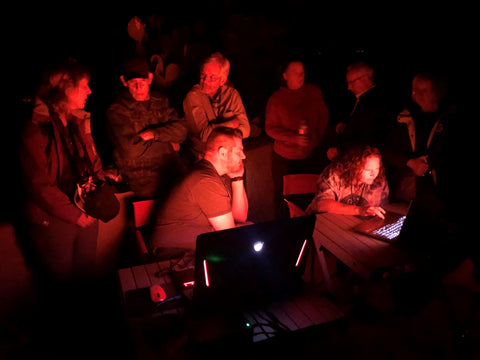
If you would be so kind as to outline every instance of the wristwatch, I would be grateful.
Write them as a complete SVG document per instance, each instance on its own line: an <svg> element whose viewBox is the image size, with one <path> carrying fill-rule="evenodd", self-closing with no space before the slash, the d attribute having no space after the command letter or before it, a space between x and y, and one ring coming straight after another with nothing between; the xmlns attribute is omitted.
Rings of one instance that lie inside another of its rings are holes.
<svg viewBox="0 0 480 360"><path fill-rule="evenodd" d="M231 178L231 182L237 181L244 180L243 176L239 176L237 177Z"/></svg>

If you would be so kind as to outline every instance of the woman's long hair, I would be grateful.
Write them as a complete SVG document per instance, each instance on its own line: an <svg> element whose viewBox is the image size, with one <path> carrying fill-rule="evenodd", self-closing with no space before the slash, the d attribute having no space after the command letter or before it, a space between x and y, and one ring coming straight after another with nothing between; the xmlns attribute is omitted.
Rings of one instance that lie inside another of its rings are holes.
<svg viewBox="0 0 480 360"><path fill-rule="evenodd" d="M373 184L374 185L380 185L384 180L385 174L385 170L382 159L381 153L378 148L370 146L365 146L361 147L354 147L338 158L333 165L335 170L339 173L341 178L347 183L354 183L360 176L365 164L367 158L371 156L377 156L380 160L380 171Z"/></svg>

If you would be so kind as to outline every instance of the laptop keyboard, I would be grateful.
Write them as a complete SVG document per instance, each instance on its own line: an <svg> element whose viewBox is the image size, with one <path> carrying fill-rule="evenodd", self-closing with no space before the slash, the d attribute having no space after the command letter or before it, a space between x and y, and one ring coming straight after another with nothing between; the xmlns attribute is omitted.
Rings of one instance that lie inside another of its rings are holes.
<svg viewBox="0 0 480 360"><path fill-rule="evenodd" d="M373 231L373 234L385 237L386 238L391 240L397 237L399 234L401 230L403 224L406 218L406 216L402 216L395 222L391 224L388 224L378 229Z"/></svg>

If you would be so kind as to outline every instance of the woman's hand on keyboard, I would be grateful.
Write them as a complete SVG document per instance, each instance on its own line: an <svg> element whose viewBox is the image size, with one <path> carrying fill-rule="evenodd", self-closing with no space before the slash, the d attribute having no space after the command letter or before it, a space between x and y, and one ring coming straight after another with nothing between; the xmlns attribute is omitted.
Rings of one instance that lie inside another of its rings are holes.
<svg viewBox="0 0 480 360"><path fill-rule="evenodd" d="M372 206L366 205L368 206L361 206L360 209L360 213L359 215L363 216L367 216L372 215L380 217L381 219L385 219L385 217L384 215L386 211L382 208L377 206Z"/></svg>

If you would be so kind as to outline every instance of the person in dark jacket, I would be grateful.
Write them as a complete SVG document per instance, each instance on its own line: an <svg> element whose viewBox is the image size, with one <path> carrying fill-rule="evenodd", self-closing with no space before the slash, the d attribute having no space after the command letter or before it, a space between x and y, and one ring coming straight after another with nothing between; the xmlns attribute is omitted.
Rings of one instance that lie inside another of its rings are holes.
<svg viewBox="0 0 480 360"><path fill-rule="evenodd" d="M327 155L330 160L334 159L339 153L346 152L352 147L369 145L377 148L383 153L385 142L395 124L395 106L393 103L381 89L377 88L374 78L374 71L372 67L364 62L355 62L347 67L346 74L346 81L348 86L348 90L355 96L355 102L347 118L336 125L335 130L337 137L336 144L327 150Z"/></svg>
<svg viewBox="0 0 480 360"><path fill-rule="evenodd" d="M32 116L23 128L20 156L26 193L25 213L28 224L28 237L31 241L35 259L39 266L40 273L56 283L68 283L73 279L91 278L95 265L98 225L98 220L88 215L75 205L74 196L78 184L82 182L86 170L89 175L99 179L106 179L90 130L90 114L84 110L87 98L91 93L89 85L90 71L76 62L69 61L46 72L45 79L38 89Z"/></svg>
<svg viewBox="0 0 480 360"><path fill-rule="evenodd" d="M170 189L186 172L186 168L178 152L181 143L186 139L187 131L184 121L170 105L167 96L160 93L154 93L150 91L153 75L147 62L142 59L136 58L125 62L124 73L120 78L125 88L114 101L107 111L107 128L113 147L113 159L124 180L139 199L156 198L166 196Z"/></svg>
<svg viewBox="0 0 480 360"><path fill-rule="evenodd" d="M409 202L416 197L418 185L429 192L436 186L438 181L442 182L445 177L449 175L449 170L445 170L445 164L451 162L450 158L457 152L459 138L455 136L456 125L458 118L455 105L450 103L446 99L447 88L445 82L435 74L423 72L417 74L412 81L412 102L397 114L397 122L388 140L389 145L386 147L385 158L388 168L393 200Z"/></svg>

